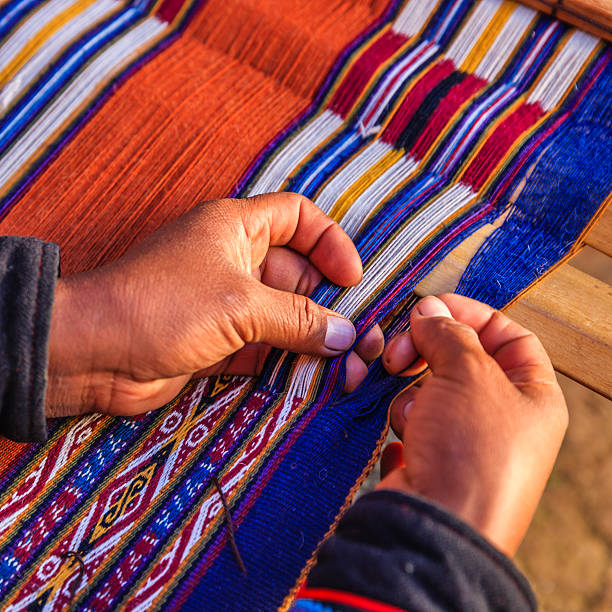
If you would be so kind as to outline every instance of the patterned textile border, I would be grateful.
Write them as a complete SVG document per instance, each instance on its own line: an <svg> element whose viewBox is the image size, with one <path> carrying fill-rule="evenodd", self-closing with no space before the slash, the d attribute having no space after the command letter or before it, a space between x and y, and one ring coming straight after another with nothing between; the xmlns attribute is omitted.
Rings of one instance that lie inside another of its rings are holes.
<svg viewBox="0 0 612 612"><path fill-rule="evenodd" d="M507 209L508 196L537 160L535 169L509 217L515 220L488 242L466 276L465 292L474 296L509 261L520 261L503 301L508 301L563 256L600 208L612 189L609 162L612 52L598 40L514 3L500 0L413 0L396 5L343 55L313 106L272 141L246 175L237 192L243 195L286 189L302 192L339 221L354 239L365 264L364 282L348 291L323 282L315 299L352 317L361 335L378 321L388 335L406 326L416 283L460 240ZM344 360L326 361L274 352L260 381L220 378L190 384L173 404L143 418L109 420L94 416L55 424L48 444L28 448L20 460L0 473L4 485L0 502L0 594L8 609L110 609L272 610L280 605L296 584L317 546L371 463L384 436L387 403L403 383L383 376L380 363L374 364L360 390L348 397L341 396ZM224 493L236 527L236 542L248 571L243 575L230 548L222 501L213 478ZM573 200L550 198L542 188L555 172L555 194L572 193ZM523 216L538 209L538 222L531 232ZM577 171L558 172L557 164L570 159ZM592 194L581 173L586 166L594 178ZM501 244L492 266L486 253ZM523 233L520 243L511 240L517 226ZM534 239L536 254L524 252ZM590 168L590 154L602 168Z"/></svg>

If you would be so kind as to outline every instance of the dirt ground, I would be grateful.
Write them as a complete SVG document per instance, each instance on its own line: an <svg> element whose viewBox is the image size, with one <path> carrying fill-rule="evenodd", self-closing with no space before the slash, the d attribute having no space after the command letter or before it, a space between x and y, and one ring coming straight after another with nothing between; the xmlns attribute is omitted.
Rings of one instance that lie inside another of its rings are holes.
<svg viewBox="0 0 612 612"><path fill-rule="evenodd" d="M563 376L558 377L565 395L570 415L570 425L556 466L530 529L519 551L517 562L534 586L543 612L612 612L612 402ZM609 258L587 248L572 260L572 265L612 285L612 271ZM612 374L612 365L607 364Z"/></svg>
<svg viewBox="0 0 612 612"><path fill-rule="evenodd" d="M612 612L612 402L559 375L570 413L570 424L558 461L533 522L519 551L517 563L533 584L543 612Z"/></svg>

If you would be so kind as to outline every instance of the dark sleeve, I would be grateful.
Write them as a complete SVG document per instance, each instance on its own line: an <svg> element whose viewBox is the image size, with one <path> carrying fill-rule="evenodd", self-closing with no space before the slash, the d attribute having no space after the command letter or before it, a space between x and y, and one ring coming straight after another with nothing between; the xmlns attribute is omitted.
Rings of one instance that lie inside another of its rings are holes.
<svg viewBox="0 0 612 612"><path fill-rule="evenodd" d="M317 562L309 574L307 586L297 597L293 610L316 610L315 604L331 610L407 610L413 612L464 611L474 612L503 611L521 612L537 610L537 605L530 585L509 559L457 517L424 500L397 492L381 490L365 495L353 505L339 522L335 533L320 549Z"/></svg>
<svg viewBox="0 0 612 612"><path fill-rule="evenodd" d="M0 434L18 442L44 441L48 435L44 408L47 379L48 342L55 285L59 270L59 245L27 237L5 236L0 238Z"/></svg>

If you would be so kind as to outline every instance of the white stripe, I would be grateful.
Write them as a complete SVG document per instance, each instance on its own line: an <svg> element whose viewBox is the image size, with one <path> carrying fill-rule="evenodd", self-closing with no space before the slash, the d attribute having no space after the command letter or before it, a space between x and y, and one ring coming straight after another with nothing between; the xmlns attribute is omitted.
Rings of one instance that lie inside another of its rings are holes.
<svg viewBox="0 0 612 612"><path fill-rule="evenodd" d="M375 258L365 269L363 280L359 285L348 290L332 308L337 312L349 317L354 314L369 297L377 292L388 278L390 271L407 258L423 239L426 236L455 212L466 205L475 195L471 188L459 182L445 191L429 202L427 206L418 213L382 251L378 252ZM293 398L304 398L308 392L308 388L313 384L316 370L323 361L319 358L302 355L298 359L290 377L290 382L285 402L289 407Z"/></svg>
<svg viewBox="0 0 612 612"><path fill-rule="evenodd" d="M519 83L524 77L530 69L540 54L540 51L554 32L560 26L559 22L555 21L549 25L545 31L540 37L536 45L532 48L527 57L516 74L513 83Z"/></svg>
<svg viewBox="0 0 612 612"><path fill-rule="evenodd" d="M135 56L139 54L140 48L159 35L169 25L154 17L149 17L121 36L115 43L100 54L78 75L61 95L19 139L0 162L0 184L7 182L13 174L17 172L46 140L50 138L59 127L65 123L87 97L95 91L97 85L108 80L109 76L118 71Z"/></svg>
<svg viewBox="0 0 612 612"><path fill-rule="evenodd" d="M355 237L375 211L378 204L385 201L396 188L417 168L418 164L413 158L402 157L390 167L366 188L362 194L358 197L342 219L340 225L351 238Z"/></svg>
<svg viewBox="0 0 612 612"><path fill-rule="evenodd" d="M519 5L508 19L499 32L495 40L485 54L475 71L476 75L489 81L494 80L505 65L537 14L535 10Z"/></svg>
<svg viewBox="0 0 612 612"><path fill-rule="evenodd" d="M401 12L397 17L392 27L393 31L403 34L409 38L419 33L436 8L438 3L433 0L410 0Z"/></svg>
<svg viewBox="0 0 612 612"><path fill-rule="evenodd" d="M72 5L75 4L81 0L53 0L44 4L18 27L5 41L0 47L0 68L3 68L10 63L27 44L43 28L54 18Z"/></svg>
<svg viewBox="0 0 612 612"><path fill-rule="evenodd" d="M365 147L343 167L339 170L314 199L314 201L326 214L330 211L341 195L357 181L362 179L364 174L368 172L370 168L392 149L392 146L382 141L374 141Z"/></svg>
<svg viewBox="0 0 612 612"><path fill-rule="evenodd" d="M598 38L576 29L570 36L563 48L539 80L528 99L528 103L540 102L540 104L545 111L550 111L558 104L599 42Z"/></svg>
<svg viewBox="0 0 612 612"><path fill-rule="evenodd" d="M7 109L12 103L53 60L57 55L73 41L80 37L96 23L101 21L114 11L121 4L113 0L98 0L65 24L39 48L37 52L33 55L5 85L0 93L0 102L2 109Z"/></svg>
<svg viewBox="0 0 612 612"><path fill-rule="evenodd" d="M314 169L313 169L308 177L302 184L300 188L300 192L304 192L309 186L318 176L320 173L325 171L327 167L335 161L342 153L359 139L360 135L354 132L351 136L347 137L345 141L336 149L330 154L322 158L318 166Z"/></svg>
<svg viewBox="0 0 612 612"><path fill-rule="evenodd" d="M433 38L438 43L447 32L448 28L452 21L454 20L457 13L462 5L462 2L459 0L455 1L451 10L446 16L442 24L440 24L434 33Z"/></svg>
<svg viewBox="0 0 612 612"><path fill-rule="evenodd" d="M258 194L278 191L291 173L301 161L310 155L324 141L343 124L343 119L335 113L329 110L325 110L312 120L278 151L274 157L265 168L262 174L248 192L249 196Z"/></svg>
<svg viewBox="0 0 612 612"><path fill-rule="evenodd" d="M363 278L360 284L348 290L336 304L332 306L333 310L345 316L350 317L357 311L363 302L380 290L381 286L388 279L390 272L410 256L418 245L426 236L455 212L467 204L475 195L469 186L458 183L443 192L434 199L411 220L406 224L395 238L383 249L377 253L375 257L366 267Z"/></svg>
<svg viewBox="0 0 612 612"><path fill-rule="evenodd" d="M454 39L446 54L446 56L454 61L455 66L459 67L467 57L485 29L488 27L491 20L502 3L502 0L481 0L475 7L467 21L460 30Z"/></svg>

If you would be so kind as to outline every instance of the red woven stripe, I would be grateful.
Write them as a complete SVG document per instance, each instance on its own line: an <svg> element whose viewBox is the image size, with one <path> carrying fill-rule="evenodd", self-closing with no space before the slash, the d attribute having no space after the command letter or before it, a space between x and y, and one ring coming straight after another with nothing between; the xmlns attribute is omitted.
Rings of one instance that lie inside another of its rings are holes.
<svg viewBox="0 0 612 612"><path fill-rule="evenodd" d="M406 612L405 610L385 603L380 602L355 594L323 588L302 588L295 599L307 599L324 603L333 603L342 604L370 612Z"/></svg>
<svg viewBox="0 0 612 612"><path fill-rule="evenodd" d="M429 92L441 81L452 73L455 69L454 63L449 58L435 65L425 74L421 78L415 85L403 101L389 124L382 135L382 139L390 144L394 144L417 110Z"/></svg>
<svg viewBox="0 0 612 612"><path fill-rule="evenodd" d="M164 0L156 12L156 16L160 19L169 23L171 23L175 18L184 4L184 0Z"/></svg>
<svg viewBox="0 0 612 612"><path fill-rule="evenodd" d="M344 117L348 113L362 93L373 75L380 65L392 56L406 41L406 37L393 31L389 30L376 40L355 63L351 68L330 102L329 108Z"/></svg>
<svg viewBox="0 0 612 612"><path fill-rule="evenodd" d="M440 103L432 115L428 124L412 149L412 155L417 161L424 156L440 133L448 123L462 104L471 97L479 90L486 85L487 81L472 75L468 75L465 79L453 87L447 96Z"/></svg>
<svg viewBox="0 0 612 612"><path fill-rule="evenodd" d="M390 80L385 89L381 94L376 104L372 108L368 114L364 119L364 124L368 125L386 99L386 96L403 76L405 72L411 68L415 63L419 61L424 54L430 49L433 43L429 43L423 47L418 54L414 56L410 62Z"/></svg>
<svg viewBox="0 0 612 612"><path fill-rule="evenodd" d="M538 120L545 113L540 105L536 104L523 104L518 107L495 128L476 156L469 165L461 181L472 186L475 191L480 190L498 163L502 160L518 137Z"/></svg>

